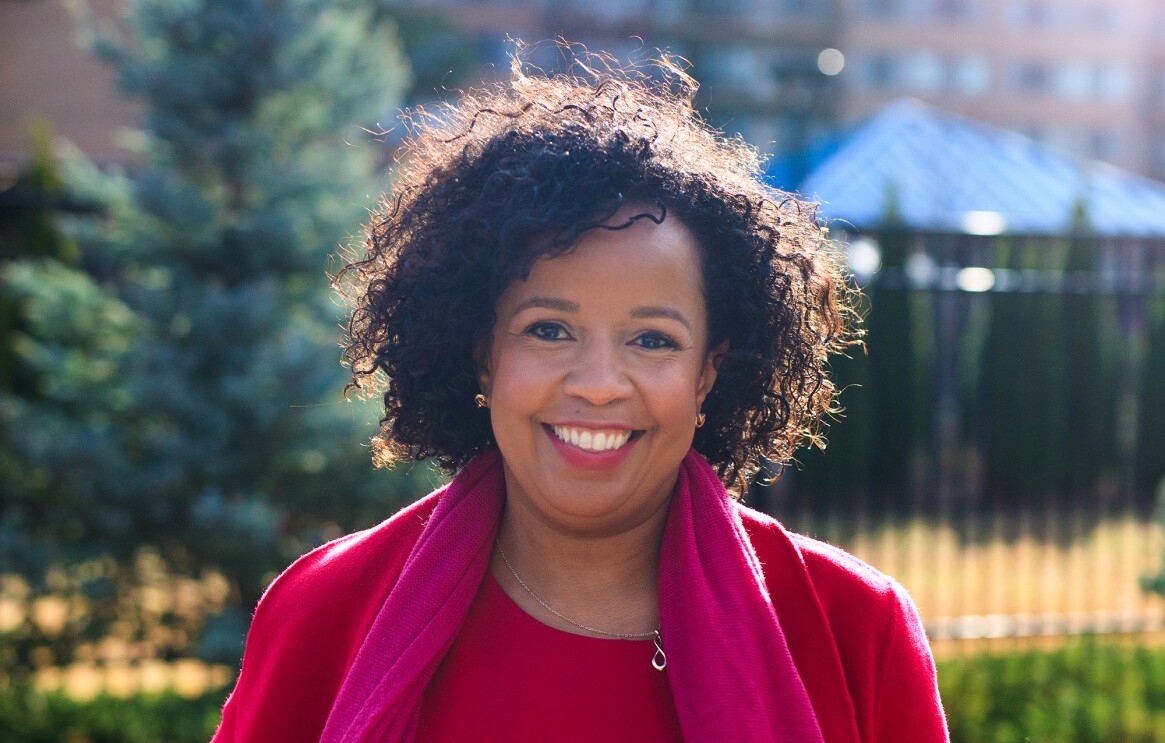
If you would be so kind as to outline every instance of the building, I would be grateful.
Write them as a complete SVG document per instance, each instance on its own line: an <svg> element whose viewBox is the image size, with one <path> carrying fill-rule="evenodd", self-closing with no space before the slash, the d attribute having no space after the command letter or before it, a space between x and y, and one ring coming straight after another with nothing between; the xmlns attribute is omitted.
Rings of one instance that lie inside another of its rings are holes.
<svg viewBox="0 0 1165 743"><path fill-rule="evenodd" d="M437 13L476 41L493 61L504 62L506 32L531 40L562 35L628 57L639 47L663 46L689 59L703 87L699 101L710 121L772 153L798 152L820 136L867 118L898 97L910 95L944 109L1019 132L1068 151L1165 180L1165 0L713 0L385 0L392 8Z"/></svg>
<svg viewBox="0 0 1165 743"><path fill-rule="evenodd" d="M68 138L97 162L126 161L130 154L118 144L121 131L136 124L139 110L118 92L114 73L108 66L80 48L70 13L62 0L0 0L0 187L13 175L28 148L30 127L41 121L50 123L56 135ZM102 18L114 15L117 0L91 0L90 5Z"/></svg>
<svg viewBox="0 0 1165 743"><path fill-rule="evenodd" d="M461 70L455 85L508 66L508 35L534 41L562 36L626 59L660 46L688 59L702 87L697 102L709 121L771 153L800 153L824 136L869 117L892 100L907 94L949 111L1022 132L1055 146L1165 180L1165 0L378 0L390 12L446 23L482 65L476 70ZM0 156L19 147L19 128L30 113L41 113L93 155L103 156L111 141L107 132L132 115L96 62L66 48L74 37L60 0L0 0ZM553 67L556 55L550 47L538 62ZM441 50L421 50L415 60L438 58ZM430 43L449 45L450 34L435 34ZM792 170L806 172L808 162Z"/></svg>
<svg viewBox="0 0 1165 743"><path fill-rule="evenodd" d="M1165 238L1165 184L1117 167L1076 155L1010 131L944 111L912 99L900 99L846 133L832 153L825 157L799 185L803 194L823 204L825 213L840 230L878 230L890 219L911 231L932 233L1062 235L1087 224L1089 234L1109 238Z"/></svg>
<svg viewBox="0 0 1165 743"><path fill-rule="evenodd" d="M901 95L911 95L949 111L1020 132L1057 147L1165 180L1165 3L1160 0L843 0L841 46L848 63L839 78L843 87L842 124L864 119Z"/></svg>
<svg viewBox="0 0 1165 743"><path fill-rule="evenodd" d="M838 34L836 8L832 3L803 0L383 0L396 13L439 17L469 39L483 65L466 76L469 81L508 69L513 37L532 42L561 37L626 60L640 58L660 47L691 62L691 71L702 86L696 103L710 123L743 136L766 152L801 150L813 137L830 132L840 113L839 81L821 72L817 60L823 50L836 46ZM531 61L544 68L556 68L563 61L551 45L532 52Z"/></svg>

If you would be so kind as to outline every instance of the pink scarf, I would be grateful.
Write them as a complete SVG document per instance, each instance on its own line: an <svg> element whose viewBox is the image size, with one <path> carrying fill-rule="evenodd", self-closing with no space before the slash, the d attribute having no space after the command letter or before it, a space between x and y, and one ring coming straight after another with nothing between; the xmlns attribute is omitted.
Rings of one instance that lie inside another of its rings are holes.
<svg viewBox="0 0 1165 743"><path fill-rule="evenodd" d="M823 743L822 734L801 678L796 669L764 583L762 571L732 501L706 460L692 449L683 460L664 533L659 587L662 637L667 656L668 675L684 738L689 743L733 742ZM406 562L399 579L382 606L337 695L321 738L322 743L408 742L414 739L426 687L455 638L487 569L504 502L504 482L501 455L495 449L476 456L447 487Z"/></svg>

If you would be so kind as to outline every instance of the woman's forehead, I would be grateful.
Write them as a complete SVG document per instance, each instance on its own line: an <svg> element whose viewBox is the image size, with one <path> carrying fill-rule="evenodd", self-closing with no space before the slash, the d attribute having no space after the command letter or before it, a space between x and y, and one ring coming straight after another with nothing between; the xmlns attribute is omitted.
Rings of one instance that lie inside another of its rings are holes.
<svg viewBox="0 0 1165 743"><path fill-rule="evenodd" d="M621 209L608 224L622 225L619 229L596 228L587 232L565 253L536 259L525 279L517 279L507 287L500 304L513 313L530 306L567 311L585 298L591 302L620 301L642 304L641 299L652 297L660 299L654 304L671 304L665 300L702 302L702 281L699 251L695 238L683 223L671 217L658 221L647 219L628 220L640 212L636 206Z"/></svg>

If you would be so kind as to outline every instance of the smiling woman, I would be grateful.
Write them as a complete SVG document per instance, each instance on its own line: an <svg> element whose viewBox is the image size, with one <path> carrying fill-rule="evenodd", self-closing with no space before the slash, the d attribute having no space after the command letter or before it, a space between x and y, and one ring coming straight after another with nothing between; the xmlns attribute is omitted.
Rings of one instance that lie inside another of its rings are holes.
<svg viewBox="0 0 1165 743"><path fill-rule="evenodd" d="M947 738L930 655L913 605L897 583L841 552L784 530L778 523L739 504L725 489L756 473L765 459L781 462L818 436L822 417L836 408L827 357L858 341L853 302L839 254L822 238L811 207L762 185L754 152L704 127L690 107L696 84L665 56L648 76L588 54L573 75L532 74L516 59L510 83L467 95L436 117L415 116L394 187L370 226L365 254L353 257L340 279L354 301L346 355L357 389L382 389L385 412L374 448L379 463L434 458L455 477L449 485L372 529L337 540L300 559L271 586L256 611L237 688L226 705L217 740L434 741L941 741Z"/></svg>
<svg viewBox="0 0 1165 743"><path fill-rule="evenodd" d="M552 524L561 534L623 533L664 517L681 461L693 441L696 417L715 379L719 351L709 348L707 314L703 297L698 245L688 229L675 218L651 220L646 205L632 204L622 208L605 224L623 229L597 229L583 235L569 254L537 261L526 278L511 282L499 299L488 351L480 361L480 385L490 402L491 426L504 463L508 518L503 521L503 538L521 522ZM621 444L608 449L607 440Z"/></svg>

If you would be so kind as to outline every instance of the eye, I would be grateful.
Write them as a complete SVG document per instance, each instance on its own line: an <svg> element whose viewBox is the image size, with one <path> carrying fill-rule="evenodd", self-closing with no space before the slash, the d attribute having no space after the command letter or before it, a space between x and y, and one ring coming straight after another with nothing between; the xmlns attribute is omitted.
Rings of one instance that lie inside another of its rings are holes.
<svg viewBox="0 0 1165 743"><path fill-rule="evenodd" d="M524 332L526 334L542 340L551 341L567 340L570 336L562 325L552 322L538 322L529 326Z"/></svg>
<svg viewBox="0 0 1165 743"><path fill-rule="evenodd" d="M634 343L647 350L652 350L673 349L678 348L678 344L670 338L662 333L654 331L649 331L639 335L635 338Z"/></svg>

